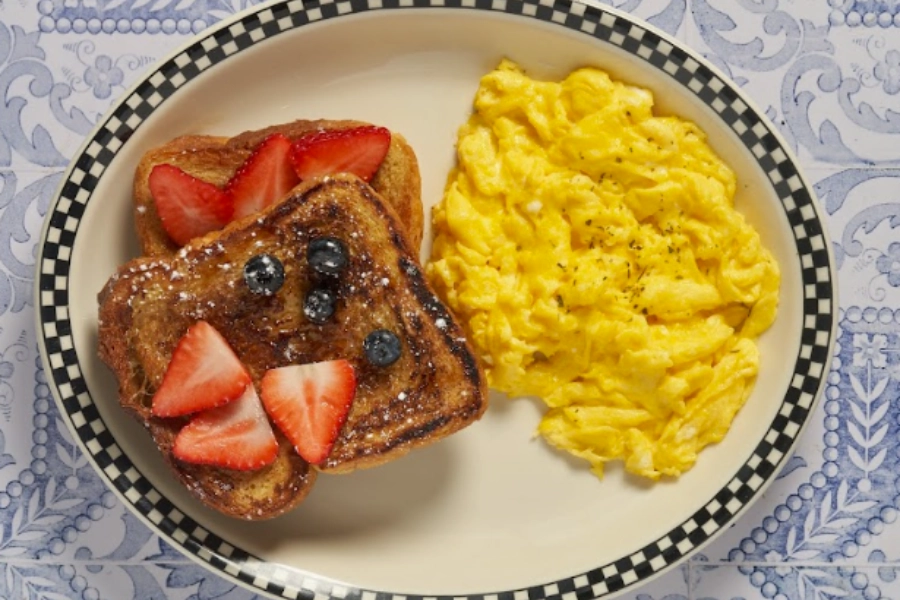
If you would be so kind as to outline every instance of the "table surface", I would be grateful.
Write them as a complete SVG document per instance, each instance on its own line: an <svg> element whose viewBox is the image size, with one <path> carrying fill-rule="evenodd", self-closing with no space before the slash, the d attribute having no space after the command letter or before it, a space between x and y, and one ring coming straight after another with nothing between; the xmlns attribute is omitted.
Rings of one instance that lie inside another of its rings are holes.
<svg viewBox="0 0 900 600"><path fill-rule="evenodd" d="M730 75L767 113L795 150L825 209L839 269L840 311L836 354L825 395L795 454L762 498L717 540L687 564L623 596L628 600L900 598L899 454L896 443L900 425L900 242L900 119L900 0L616 0L608 3L639 16L686 42ZM149 531L104 486L60 420L37 355L32 294L35 247L44 214L67 163L109 104L165 53L208 26L256 2L248 0L0 0L0 444L0 599L242 599L256 597L189 561Z"/></svg>

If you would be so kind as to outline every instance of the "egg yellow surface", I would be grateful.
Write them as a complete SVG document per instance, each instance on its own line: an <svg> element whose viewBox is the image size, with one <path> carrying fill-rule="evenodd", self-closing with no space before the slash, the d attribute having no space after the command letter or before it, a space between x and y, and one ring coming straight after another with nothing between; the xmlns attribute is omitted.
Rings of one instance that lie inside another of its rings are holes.
<svg viewBox="0 0 900 600"><path fill-rule="evenodd" d="M481 80L470 119L458 130L457 165L449 176L444 196L433 212L434 242L426 271L435 288L460 319L484 363L490 386L513 397L538 396L548 407L537 432L553 446L587 460L598 477L608 461L623 461L626 471L652 479L678 475L692 467L703 447L721 440L752 390L760 366L756 338L774 322L778 305L780 269L758 234L734 208L735 174L712 150L697 125L675 116L655 116L653 95L648 90L616 81L599 68L580 68L558 82L533 80L518 65L506 60Z"/></svg>

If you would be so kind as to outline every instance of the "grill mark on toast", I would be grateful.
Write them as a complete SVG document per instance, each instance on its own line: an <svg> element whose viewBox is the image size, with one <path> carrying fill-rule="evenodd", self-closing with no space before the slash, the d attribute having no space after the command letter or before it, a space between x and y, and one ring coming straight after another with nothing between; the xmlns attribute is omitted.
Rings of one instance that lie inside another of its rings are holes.
<svg viewBox="0 0 900 600"><path fill-rule="evenodd" d="M402 232L400 224L393 210L378 199L369 187L355 181L342 181L340 185L356 187L369 204L384 218L388 225L391 243L399 255L397 265L423 311L430 317L430 326L439 332L446 346L463 367L463 372L469 387L467 394L471 395L473 402L467 402L462 408L405 430L377 448L382 452L402 451L415 446L414 442L427 439L433 433L445 428L445 435L456 431L481 414L486 406L486 384L476 359L467 344L463 333L450 313L443 309L441 303L430 290L421 270L411 258L414 254ZM416 388L409 391L410 402L423 401L434 384L434 369L425 371ZM407 317L415 335L409 336L409 343L413 345L427 327L418 314ZM321 468L325 470L343 471L342 462L349 462L346 456L335 457L334 453ZM377 453L371 446L352 451L350 461ZM356 437L362 437L375 427L356 423L353 428ZM410 350L419 356L427 355L428 347ZM436 326L439 319L444 319L444 328ZM398 314L398 322L404 322L403 317ZM338 452L342 449L337 444L334 452Z"/></svg>
<svg viewBox="0 0 900 600"><path fill-rule="evenodd" d="M456 357L460 359L464 365L466 376L473 387L480 388L484 383L482 374L474 354L470 351L465 341L464 335L457 323L455 318L451 316L450 312L428 288L419 267L406 258L401 258L399 264L402 272L406 273L412 289L422 306L432 316L435 323L442 318L446 326L442 328L438 327L447 345Z"/></svg>

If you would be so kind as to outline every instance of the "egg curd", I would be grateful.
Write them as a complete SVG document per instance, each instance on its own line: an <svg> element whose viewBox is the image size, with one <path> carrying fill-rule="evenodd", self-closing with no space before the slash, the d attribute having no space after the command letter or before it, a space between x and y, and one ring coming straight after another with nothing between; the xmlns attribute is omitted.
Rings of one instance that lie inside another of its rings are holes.
<svg viewBox="0 0 900 600"><path fill-rule="evenodd" d="M622 460L627 471L655 480L662 475L677 476L693 466L702 447L721 440L750 393L759 369L756 338L774 322L778 304L780 270L756 232L733 207L736 175L710 148L701 129L682 118L653 115L653 96L648 90L616 82L598 68L579 68L560 82L535 81L509 60L482 78L470 120L459 129L456 168L450 173L443 199L433 212L434 244L426 269L431 282L460 319L485 365L490 386L512 396L539 396L549 407L537 430L552 445L589 461L593 472L602 478L605 462Z"/></svg>

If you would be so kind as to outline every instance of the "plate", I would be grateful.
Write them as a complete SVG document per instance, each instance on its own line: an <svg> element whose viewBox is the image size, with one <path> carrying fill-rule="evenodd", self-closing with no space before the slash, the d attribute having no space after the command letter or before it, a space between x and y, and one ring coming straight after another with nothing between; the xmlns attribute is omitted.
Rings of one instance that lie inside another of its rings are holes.
<svg viewBox="0 0 900 600"><path fill-rule="evenodd" d="M211 569L258 592L284 598L486 597L494 593L504 600L613 596L675 566L736 520L774 478L806 424L821 389L834 342L836 299L833 260L818 206L788 147L747 97L703 59L664 34L615 10L580 3L545 0L343 0L336 2L275 2L252 10L218 26L164 60L122 98L100 122L73 161L50 208L40 242L36 296L41 353L60 409L99 474L134 513L175 547ZM261 524L236 521L204 508L176 483L143 429L118 409L115 381L96 355L96 294L118 265L137 253L130 213L130 185L134 167L144 150L184 133L228 134L303 117L352 118L378 123L404 134L419 155L426 207L438 200L453 160L456 128L467 119L480 76L510 57L538 77L561 77L574 68L591 63L626 81L652 89L661 113L674 113L697 122L740 179L737 207L756 225L783 270L780 315L760 341L761 375L752 395L723 442L704 451L695 467L677 481L642 485L613 467L603 481L531 436L542 412L535 402L495 400L482 421L440 443L379 468L346 476L322 477L306 502L288 515Z"/></svg>

